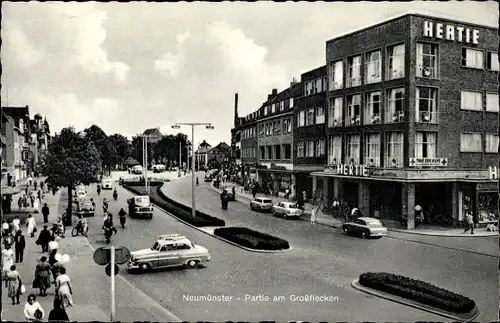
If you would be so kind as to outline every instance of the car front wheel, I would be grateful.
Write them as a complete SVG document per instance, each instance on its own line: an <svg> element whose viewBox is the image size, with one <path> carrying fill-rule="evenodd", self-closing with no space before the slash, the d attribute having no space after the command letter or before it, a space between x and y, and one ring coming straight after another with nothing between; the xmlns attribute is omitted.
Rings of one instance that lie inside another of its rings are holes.
<svg viewBox="0 0 500 323"><path fill-rule="evenodd" d="M140 264L139 268L143 271L147 271L151 269L151 266L150 265L146 263L141 263L143 264Z"/></svg>
<svg viewBox="0 0 500 323"><path fill-rule="evenodd" d="M347 227L344 227L343 231L345 235L349 235L349 231Z"/></svg>
<svg viewBox="0 0 500 323"><path fill-rule="evenodd" d="M187 262L187 266L190 268L194 268L198 265L198 261L196 260L190 260Z"/></svg>
<svg viewBox="0 0 500 323"><path fill-rule="evenodd" d="M361 234L361 238L365 239L369 236L368 235L364 230Z"/></svg>

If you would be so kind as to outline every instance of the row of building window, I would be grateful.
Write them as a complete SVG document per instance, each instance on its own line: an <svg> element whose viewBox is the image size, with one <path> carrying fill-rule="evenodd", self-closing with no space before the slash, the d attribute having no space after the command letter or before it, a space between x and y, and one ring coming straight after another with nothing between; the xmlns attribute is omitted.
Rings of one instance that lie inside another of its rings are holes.
<svg viewBox="0 0 500 323"><path fill-rule="evenodd" d="M384 160L381 159L381 133L371 133L365 134L363 157L361 155L361 134L348 134L344 136L344 142L342 135L329 135L328 165L334 165L342 163L364 164L375 167L394 167L399 168L403 167L404 157L403 146L404 148L403 132L385 132L385 139ZM478 152L497 153L499 140L497 135L493 134L485 134L485 146L482 145L482 134L465 134L461 134L460 147L460 152ZM415 144L414 157L421 158L433 158L437 157L437 132L415 132ZM302 157L298 152L297 157Z"/></svg>
<svg viewBox="0 0 500 323"><path fill-rule="evenodd" d="M260 160L291 160L291 144L284 144L282 145L259 146L260 152Z"/></svg>
<svg viewBox="0 0 500 323"><path fill-rule="evenodd" d="M297 142L297 155L295 155L299 158L306 157L321 157L325 156L325 141L326 140L323 139L319 140L305 140Z"/></svg>
<svg viewBox="0 0 500 323"><path fill-rule="evenodd" d="M326 91L327 87L327 77L325 76L326 77L321 77L310 81L304 82L304 96L307 96L319 93Z"/></svg>
<svg viewBox="0 0 500 323"><path fill-rule="evenodd" d="M284 109L292 109L294 106L294 98L292 98L271 104L271 106L265 106L264 109L264 116L266 116L269 114L273 114L277 112L282 112L286 110Z"/></svg>
<svg viewBox="0 0 500 323"><path fill-rule="evenodd" d="M292 122L291 118L287 118L287 119L280 120L267 122L259 125L259 137L277 136L291 134L292 132Z"/></svg>
<svg viewBox="0 0 500 323"><path fill-rule="evenodd" d="M256 137L256 127L253 127L249 128L242 130L241 135L241 139L244 139Z"/></svg>
<svg viewBox="0 0 500 323"><path fill-rule="evenodd" d="M245 148L241 150L241 154L243 158L255 158L256 156L256 148Z"/></svg>
<svg viewBox="0 0 500 323"><path fill-rule="evenodd" d="M300 127L308 126L318 124L324 124L325 122L325 108L320 106L301 111L297 114L297 126Z"/></svg>
<svg viewBox="0 0 500 323"><path fill-rule="evenodd" d="M438 44L424 43L417 43L417 77L430 78L439 78L438 66L439 58L439 49ZM405 44L399 44L387 47L386 74L386 80L391 80L401 78L405 76ZM365 54L364 67L364 84L368 84L382 82L382 54L380 50L375 50ZM362 67L362 55L347 57L346 83L346 87L353 87L362 85L361 69ZM329 78L329 90L332 91L344 88L344 60L337 60L339 61L330 62L328 70ZM482 50L467 48L462 48L461 66L471 68L484 69L484 53ZM499 71L498 53L493 52L487 52L487 62L486 69L494 71Z"/></svg>

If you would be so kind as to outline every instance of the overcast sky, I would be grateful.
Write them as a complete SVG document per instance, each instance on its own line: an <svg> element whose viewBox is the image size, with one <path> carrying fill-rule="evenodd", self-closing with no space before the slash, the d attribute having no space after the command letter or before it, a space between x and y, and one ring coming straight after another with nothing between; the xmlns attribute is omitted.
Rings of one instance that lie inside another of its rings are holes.
<svg viewBox="0 0 500 323"><path fill-rule="evenodd" d="M53 132L69 125L81 130L95 123L108 134L121 133L129 137L150 128L159 127L163 133L172 133L171 124L175 122L212 122L216 130L197 129L195 143L205 139L214 146L221 141L230 142L230 130L233 124L234 93L239 93L239 112L243 116L259 108L273 87L280 91L288 87L293 77L299 79L302 73L325 64L325 41L332 38L408 12L417 12L498 27L498 5L494 2L425 2L327 3L323 2L279 3L268 2L248 3L69 3L56 2L2 3L2 105L30 106L31 115L39 113L47 117ZM182 132L192 135L189 128L181 128Z"/></svg>

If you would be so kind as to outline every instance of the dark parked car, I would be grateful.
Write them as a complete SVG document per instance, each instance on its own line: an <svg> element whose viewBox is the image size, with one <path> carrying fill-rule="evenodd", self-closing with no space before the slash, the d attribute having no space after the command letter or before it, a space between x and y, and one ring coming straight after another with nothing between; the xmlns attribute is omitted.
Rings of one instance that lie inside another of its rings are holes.
<svg viewBox="0 0 500 323"><path fill-rule="evenodd" d="M354 235L359 236L365 239L370 237L377 238L381 238L387 235L387 230L379 220L374 218L366 217L360 217L350 221L346 222L342 225L342 229L345 235Z"/></svg>

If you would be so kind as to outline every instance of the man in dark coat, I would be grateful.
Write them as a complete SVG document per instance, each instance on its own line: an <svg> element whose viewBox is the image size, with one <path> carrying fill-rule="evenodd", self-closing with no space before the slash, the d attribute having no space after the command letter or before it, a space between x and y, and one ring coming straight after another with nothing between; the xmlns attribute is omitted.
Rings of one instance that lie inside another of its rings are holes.
<svg viewBox="0 0 500 323"><path fill-rule="evenodd" d="M24 250L26 246L25 238L22 232L22 230L18 230L15 237L15 262L18 263L22 263L23 261Z"/></svg>
<svg viewBox="0 0 500 323"><path fill-rule="evenodd" d="M37 241L37 245L40 245L42 248L42 252L48 252L48 249L49 243L52 239L51 233L50 232L47 228L47 224L46 226L45 224L43 230L41 230L39 237Z"/></svg>
<svg viewBox="0 0 500 323"><path fill-rule="evenodd" d="M47 203L44 203L44 206L42 208L42 216L43 214L44 223L48 223L48 217L50 213L49 206L48 208Z"/></svg>

